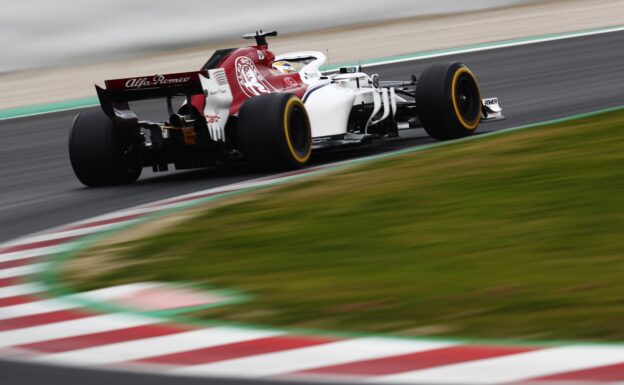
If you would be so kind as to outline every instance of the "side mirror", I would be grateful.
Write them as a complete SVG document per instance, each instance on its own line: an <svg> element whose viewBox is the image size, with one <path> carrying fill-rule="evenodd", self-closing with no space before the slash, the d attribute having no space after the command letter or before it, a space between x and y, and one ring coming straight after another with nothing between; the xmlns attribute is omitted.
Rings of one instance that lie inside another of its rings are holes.
<svg viewBox="0 0 624 385"><path fill-rule="evenodd" d="M380 87L380 83L379 76L378 74L374 74L372 75L371 76L371 81L374 88L378 88Z"/></svg>

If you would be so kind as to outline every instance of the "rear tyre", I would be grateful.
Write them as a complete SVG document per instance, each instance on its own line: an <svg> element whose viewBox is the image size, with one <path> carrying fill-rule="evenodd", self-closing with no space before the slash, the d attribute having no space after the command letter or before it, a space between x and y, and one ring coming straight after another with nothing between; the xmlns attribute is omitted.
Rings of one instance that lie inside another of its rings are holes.
<svg viewBox="0 0 624 385"><path fill-rule="evenodd" d="M142 170L137 149L133 142L133 133L115 127L112 120L100 109L91 109L78 114L74 120L69 139L69 152L71 164L77 178L84 184L88 186L100 186L132 183L139 178Z"/></svg>
<svg viewBox="0 0 624 385"><path fill-rule="evenodd" d="M416 105L418 116L427 133L435 139L444 140L460 138L473 134L479 125L481 117L481 99L479 86L476 78L469 68L460 63L437 63L427 68L419 77L416 92Z"/></svg>
<svg viewBox="0 0 624 385"><path fill-rule="evenodd" d="M304 166L310 158L312 144L311 129L308 115L304 105L297 96L287 93L273 93L253 97L247 100L240 108L237 132L238 141L244 157L251 165L263 168L289 170Z"/></svg>

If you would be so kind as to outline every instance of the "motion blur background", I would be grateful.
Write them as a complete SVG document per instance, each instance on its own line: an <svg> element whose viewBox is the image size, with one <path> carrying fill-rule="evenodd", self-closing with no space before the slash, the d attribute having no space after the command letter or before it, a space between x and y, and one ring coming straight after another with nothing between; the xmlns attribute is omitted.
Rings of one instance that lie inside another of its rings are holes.
<svg viewBox="0 0 624 385"><path fill-rule="evenodd" d="M177 2L173 13L170 0L108 0L26 0L22 1L2 0L0 18L0 72L62 64L92 62L103 58L131 56L147 52L230 40L255 28L276 29L285 34L360 23L408 17L478 10L515 4L535 2L527 0L487 0L475 1L453 0L393 0L389 1L367 0L320 0L272 1L240 0L233 2L190 0Z"/></svg>
<svg viewBox="0 0 624 385"><path fill-rule="evenodd" d="M151 1L35 0L14 1L0 0L0 110L80 99L93 98L93 83L101 84L103 80L148 74L176 72L200 68L214 49L236 47L245 44L239 36L257 29L279 30L279 38L270 40L271 49L277 53L307 50L327 51L330 64L342 64L385 57L542 35L619 25L624 19L624 0L486 0L482 1L374 0L259 1L245 0L230 2L192 0L176 2L173 8L164 0Z"/></svg>

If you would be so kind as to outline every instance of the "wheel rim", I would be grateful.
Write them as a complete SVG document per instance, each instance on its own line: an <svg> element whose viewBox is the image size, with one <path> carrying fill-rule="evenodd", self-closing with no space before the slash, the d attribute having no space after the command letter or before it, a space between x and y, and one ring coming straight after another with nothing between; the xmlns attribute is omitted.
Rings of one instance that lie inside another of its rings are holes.
<svg viewBox="0 0 624 385"><path fill-rule="evenodd" d="M461 68L455 75L453 82L453 102L456 114L458 118L464 127L471 130L476 128L480 120L481 104L479 88L476 80L473 74L466 68Z"/></svg>
<svg viewBox="0 0 624 385"><path fill-rule="evenodd" d="M288 101L286 107L285 120L284 124L287 143L290 150L293 156L298 162L303 163L307 162L311 152L311 140L309 128L309 121L303 105L297 98L293 98Z"/></svg>

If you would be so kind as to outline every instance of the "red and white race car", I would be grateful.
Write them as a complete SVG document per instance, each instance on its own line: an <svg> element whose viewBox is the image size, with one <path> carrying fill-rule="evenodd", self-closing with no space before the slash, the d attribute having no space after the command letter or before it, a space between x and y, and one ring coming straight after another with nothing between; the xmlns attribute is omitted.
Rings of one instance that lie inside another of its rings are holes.
<svg viewBox="0 0 624 385"><path fill-rule="evenodd" d="M130 183L136 180L144 167L152 167L154 171L166 171L171 163L178 169L203 167L241 159L264 168L291 169L303 166L307 163L313 150L369 142L373 140L399 136L399 128L423 127L431 137L442 140L458 138L473 134L482 120L501 119L502 113L496 98L482 99L476 77L465 65L458 63L441 63L430 66L417 78L413 76L405 81L380 81L378 75L366 75L357 67L345 67L333 72L322 72L326 59L323 53L310 51L298 52L276 56L268 48L266 38L278 33L260 31L243 37L257 41L253 47L217 50L200 71L110 80L105 81L106 89L96 86L101 108L83 111L76 116L70 133L69 148L72 167L79 180L89 186ZM166 98L169 118L166 122L141 121L129 107L129 102L155 98ZM183 105L175 112L171 100L177 96L186 97Z"/></svg>

